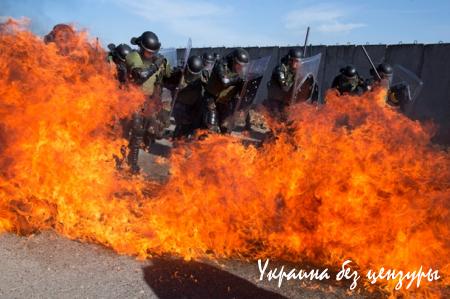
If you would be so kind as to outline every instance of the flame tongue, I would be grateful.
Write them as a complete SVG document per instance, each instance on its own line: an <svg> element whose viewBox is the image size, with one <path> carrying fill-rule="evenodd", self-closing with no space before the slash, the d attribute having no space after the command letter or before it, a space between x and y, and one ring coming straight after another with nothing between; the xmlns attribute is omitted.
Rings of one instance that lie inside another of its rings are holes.
<svg viewBox="0 0 450 299"><path fill-rule="evenodd" d="M75 34L77 47L68 47L75 52L61 54L56 44L45 44L29 32L17 29L17 21L0 26L0 230L26 233L51 228L68 237L101 243L123 253L146 257L151 254L174 253L187 258L196 258L212 253L214 257L267 257L296 261L308 259L320 264L338 266L344 259L351 258L362 269L394 268L405 271L414 270L421 266L439 269L445 278L442 283L448 283L449 253L450 154L430 146L430 133L421 126L383 105L383 89L361 97L336 97L329 93L328 103L318 111L315 107L301 104L292 110L293 125L261 148L246 147L230 136L211 136L200 142L178 147L171 156L171 179L164 185L121 177L115 170L113 157L124 143L112 118L126 117L142 103L143 97L136 89L122 90L117 87L111 69L103 62L103 55L83 35ZM152 196L145 196L142 190L152 188Z"/></svg>
<svg viewBox="0 0 450 299"><path fill-rule="evenodd" d="M108 244L111 232L107 230L109 218L125 209L129 213L127 204L118 202L112 195L126 184L116 176L112 154L119 154L120 146L126 142L120 139L120 131L114 128L113 116L120 118L134 111L144 98L137 90L123 91L117 88L111 70L103 61L104 53L98 51L80 34L65 43L74 42L76 51L64 56L60 55L57 45L53 43L47 45L29 32L20 30L21 22L11 21L1 27L0 40L0 88L1 92L0 115L0 163L1 167L0 186L0 229L24 233L52 227L69 237L94 240Z"/></svg>

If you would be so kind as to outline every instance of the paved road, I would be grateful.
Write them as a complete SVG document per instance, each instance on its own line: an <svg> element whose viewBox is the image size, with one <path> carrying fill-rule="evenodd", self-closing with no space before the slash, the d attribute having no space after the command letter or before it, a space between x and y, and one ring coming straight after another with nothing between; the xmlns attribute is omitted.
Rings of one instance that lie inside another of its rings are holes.
<svg viewBox="0 0 450 299"><path fill-rule="evenodd" d="M159 258L146 261L137 261L132 257L120 256L108 249L101 246L72 241L59 236L52 232L44 232L37 235L22 237L11 234L0 235L0 298L158 298L162 299L183 298L195 299L248 298L345 298L345 289L325 284L310 283L303 285L298 281L283 282L282 288L278 288L275 281L259 281L259 272L256 263L236 261L206 262L187 262L171 258Z"/></svg>
<svg viewBox="0 0 450 299"><path fill-rule="evenodd" d="M211 261L195 262L187 262L170 258L160 258L142 262L126 256L120 256L108 249L101 246L68 240L50 231L23 238L12 234L0 234L0 298L115 298L208 299L235 298L239 299L290 298L345 298L345 288L317 283L302 284L298 281L284 282L281 288L277 288L277 281L259 281L259 271L256 262L234 261L223 261L219 263ZM158 156L167 156L170 150L170 143L162 140L153 149L153 154L141 152L139 162L141 167L154 178L164 180L168 174L168 164L153 163Z"/></svg>

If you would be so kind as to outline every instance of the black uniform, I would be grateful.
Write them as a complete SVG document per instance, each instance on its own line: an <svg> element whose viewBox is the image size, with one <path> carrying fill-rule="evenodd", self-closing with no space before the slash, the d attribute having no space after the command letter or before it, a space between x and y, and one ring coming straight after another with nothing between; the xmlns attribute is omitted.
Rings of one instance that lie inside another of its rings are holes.
<svg viewBox="0 0 450 299"><path fill-rule="evenodd" d="M203 113L205 109L202 107L205 87L208 80L208 72L203 69L202 59L198 56L191 56L188 60L185 71L178 67L171 76L170 82L167 82L168 85L176 85L177 90L174 95L174 101L175 99L173 114L176 125L174 133L175 138L192 135L195 130L203 127Z"/></svg>

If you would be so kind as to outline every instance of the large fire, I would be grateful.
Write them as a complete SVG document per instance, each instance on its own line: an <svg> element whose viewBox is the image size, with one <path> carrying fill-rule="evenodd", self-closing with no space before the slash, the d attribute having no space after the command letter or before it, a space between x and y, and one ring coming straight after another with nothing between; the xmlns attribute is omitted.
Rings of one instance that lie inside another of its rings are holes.
<svg viewBox="0 0 450 299"><path fill-rule="evenodd" d="M329 92L327 104L321 108L301 103L291 110L292 125L284 129L262 147L244 146L233 137L212 135L201 141L177 147L170 157L171 175L167 183L161 184L122 174L116 170L113 155L120 156L120 147L126 145L116 121L133 112L145 100L137 89L119 89L114 78L114 70L105 63L103 50L90 41L84 33L74 35L75 52L62 54L55 43L48 44L24 29L21 22L10 20L0 28L0 230L25 234L50 229L70 238L103 244L119 252L145 258L156 254L169 253L188 258L265 258L312 262L336 267L349 258L362 269L396 269L412 272L420 267L438 269L441 277L438 287L448 286L450 271L450 212L450 153L430 144L431 130L385 106L382 100L384 91L380 90L361 97L337 97ZM426 294L439 296L434 283L420 289ZM390 292L395 283L383 285Z"/></svg>

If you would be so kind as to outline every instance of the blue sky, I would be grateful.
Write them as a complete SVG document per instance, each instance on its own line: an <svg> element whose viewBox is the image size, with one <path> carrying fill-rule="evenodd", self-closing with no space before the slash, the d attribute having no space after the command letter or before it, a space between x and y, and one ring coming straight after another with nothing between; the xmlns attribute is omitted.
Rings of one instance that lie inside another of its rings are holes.
<svg viewBox="0 0 450 299"><path fill-rule="evenodd" d="M98 36L104 45L110 42L120 43L129 41L132 36L137 36L148 29L157 33L164 47L184 47L188 37L192 37L193 47L214 46L267 46L278 45L285 46L303 43L306 26L311 26L310 42L314 44L381 43L411 43L416 40L420 43L450 42L450 0L425 1L413 0L344 1L296 0L258 1L150 0L40 0L0 0L0 18L7 16L19 17L26 16L32 20L32 29L38 34L45 34L58 22L74 23L79 28L86 28L92 36Z"/></svg>

